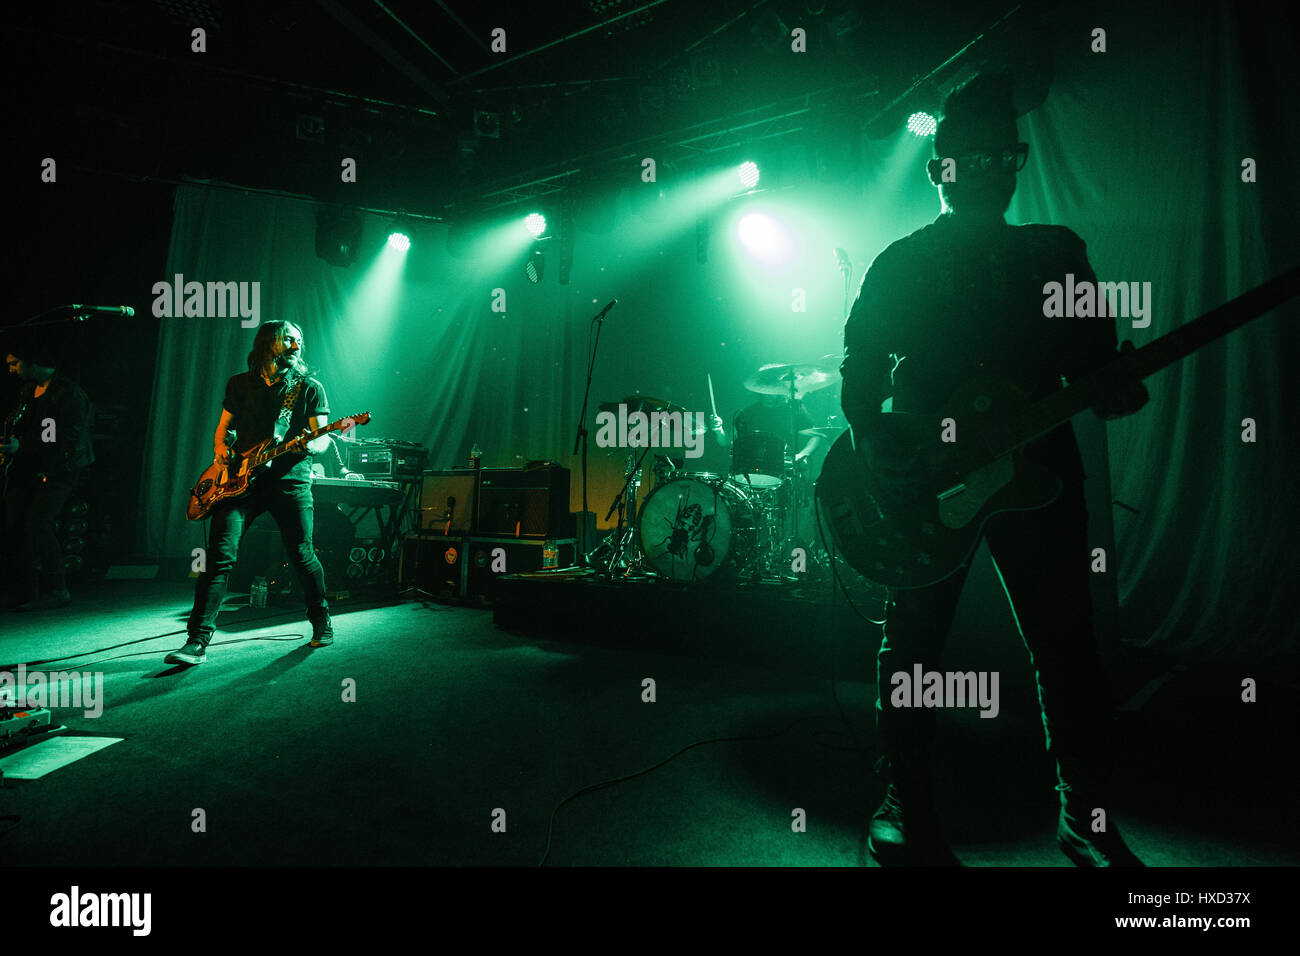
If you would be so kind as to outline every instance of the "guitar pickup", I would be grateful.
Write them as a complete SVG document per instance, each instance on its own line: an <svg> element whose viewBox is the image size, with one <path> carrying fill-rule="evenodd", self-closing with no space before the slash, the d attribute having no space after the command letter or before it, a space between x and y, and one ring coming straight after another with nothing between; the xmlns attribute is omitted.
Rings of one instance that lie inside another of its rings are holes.
<svg viewBox="0 0 1300 956"><path fill-rule="evenodd" d="M964 482L953 486L939 493L937 497L941 502L964 492L967 490L967 486Z"/></svg>

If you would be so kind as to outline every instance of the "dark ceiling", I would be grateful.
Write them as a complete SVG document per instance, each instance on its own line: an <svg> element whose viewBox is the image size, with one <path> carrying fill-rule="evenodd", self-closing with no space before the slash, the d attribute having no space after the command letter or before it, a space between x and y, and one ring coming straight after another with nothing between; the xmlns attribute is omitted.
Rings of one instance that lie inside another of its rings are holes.
<svg viewBox="0 0 1300 956"><path fill-rule="evenodd" d="M211 0L12 5L6 10L11 123L83 169L132 177L205 178L435 216L518 200L606 174L645 154L681 162L810 126L859 132L874 114L1016 6L1009 0L978 0L941 10L931 5L815 0L547 0L530 4L450 0L285 0L240 4ZM358 160L358 183L344 192L338 172L342 156ZM791 30L806 30L807 53L791 52ZM191 51L194 28L206 30L206 52ZM495 28L504 29L505 53L491 49Z"/></svg>

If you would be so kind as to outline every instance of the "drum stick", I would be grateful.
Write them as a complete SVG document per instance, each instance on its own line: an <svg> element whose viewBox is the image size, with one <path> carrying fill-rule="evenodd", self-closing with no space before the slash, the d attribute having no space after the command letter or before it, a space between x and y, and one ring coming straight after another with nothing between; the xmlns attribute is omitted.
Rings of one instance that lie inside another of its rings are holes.
<svg viewBox="0 0 1300 956"><path fill-rule="evenodd" d="M712 414L715 416L717 415L716 404L710 373L706 373L710 394Z"/></svg>

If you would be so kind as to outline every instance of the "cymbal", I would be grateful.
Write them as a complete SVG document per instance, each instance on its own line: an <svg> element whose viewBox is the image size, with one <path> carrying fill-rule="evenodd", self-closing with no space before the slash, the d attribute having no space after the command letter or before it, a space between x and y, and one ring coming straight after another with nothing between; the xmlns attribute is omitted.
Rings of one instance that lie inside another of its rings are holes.
<svg viewBox="0 0 1300 956"><path fill-rule="evenodd" d="M634 412L671 411L686 412L685 408L662 399L641 395L630 395L620 400L603 402L599 407L599 411L605 411L617 413L621 405L625 405L629 414Z"/></svg>
<svg viewBox="0 0 1300 956"><path fill-rule="evenodd" d="M795 364L770 364L764 366L746 380L745 388L756 393L787 395L790 391L790 384L793 378L795 392L802 395L828 386L841 379L837 363L832 359L823 359L815 362Z"/></svg>
<svg viewBox="0 0 1300 956"><path fill-rule="evenodd" d="M628 415L638 412L649 414L654 412L669 413L682 413L683 434L698 436L707 433L710 429L708 423L689 413L685 407L655 397L640 395L630 395L618 401L606 401L599 406L599 411L617 414L621 405L626 405Z"/></svg>
<svg viewBox="0 0 1300 956"><path fill-rule="evenodd" d="M798 431L799 436L825 438L832 439L836 438L846 430L844 427L815 427Z"/></svg>

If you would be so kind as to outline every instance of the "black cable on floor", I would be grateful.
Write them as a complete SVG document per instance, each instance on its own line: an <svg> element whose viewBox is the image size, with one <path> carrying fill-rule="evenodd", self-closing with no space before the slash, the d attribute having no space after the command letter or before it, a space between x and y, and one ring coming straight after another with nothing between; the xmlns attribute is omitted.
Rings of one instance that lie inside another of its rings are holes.
<svg viewBox="0 0 1300 956"><path fill-rule="evenodd" d="M538 867L544 866L549 855L556 816L561 808L581 795L629 781L657 770L683 754L697 747L712 743L770 740L783 736L800 724L810 721L826 719L825 717L803 717L793 722L784 730L770 734L733 737L713 738L697 741L680 749L655 765L625 776L605 781L582 788L565 798L553 808L548 825L546 847Z"/></svg>

